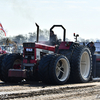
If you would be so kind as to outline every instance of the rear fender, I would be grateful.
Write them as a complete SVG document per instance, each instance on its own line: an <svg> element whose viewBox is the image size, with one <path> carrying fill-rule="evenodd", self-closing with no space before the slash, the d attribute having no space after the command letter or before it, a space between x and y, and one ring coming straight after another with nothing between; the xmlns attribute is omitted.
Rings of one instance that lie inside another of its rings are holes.
<svg viewBox="0 0 100 100"><path fill-rule="evenodd" d="M73 42L61 42L61 45L60 43L59 49L68 49L66 50L70 49L71 45L72 47Z"/></svg>

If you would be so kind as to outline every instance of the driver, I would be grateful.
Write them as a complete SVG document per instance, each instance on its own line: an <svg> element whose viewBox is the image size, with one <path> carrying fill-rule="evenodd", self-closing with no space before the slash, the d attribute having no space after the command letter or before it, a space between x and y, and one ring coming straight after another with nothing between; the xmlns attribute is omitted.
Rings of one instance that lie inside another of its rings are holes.
<svg viewBox="0 0 100 100"><path fill-rule="evenodd" d="M56 35L55 35L53 31L50 31L50 44L52 45L56 45L58 40Z"/></svg>

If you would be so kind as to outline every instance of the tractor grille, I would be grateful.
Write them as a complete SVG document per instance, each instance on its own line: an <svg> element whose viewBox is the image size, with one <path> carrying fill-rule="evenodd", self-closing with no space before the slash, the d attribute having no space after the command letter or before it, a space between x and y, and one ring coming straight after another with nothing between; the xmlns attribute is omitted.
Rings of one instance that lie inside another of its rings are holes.
<svg viewBox="0 0 100 100"><path fill-rule="evenodd" d="M23 47L35 47L35 43L23 43Z"/></svg>
<svg viewBox="0 0 100 100"><path fill-rule="evenodd" d="M34 49L30 48L32 49L28 49L26 48L24 52L26 54L24 55L30 56L34 55Z"/></svg>

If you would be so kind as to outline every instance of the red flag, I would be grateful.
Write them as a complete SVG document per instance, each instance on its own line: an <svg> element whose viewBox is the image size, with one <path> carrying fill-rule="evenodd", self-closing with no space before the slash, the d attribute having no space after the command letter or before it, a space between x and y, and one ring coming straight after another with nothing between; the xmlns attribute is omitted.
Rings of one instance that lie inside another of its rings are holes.
<svg viewBox="0 0 100 100"><path fill-rule="evenodd" d="M2 24L0 22L0 30L2 30L5 34L6 37L6 33L4 29L3 28Z"/></svg>
<svg viewBox="0 0 100 100"><path fill-rule="evenodd" d="M0 27L4 28L3 27L2 24L0 22Z"/></svg>

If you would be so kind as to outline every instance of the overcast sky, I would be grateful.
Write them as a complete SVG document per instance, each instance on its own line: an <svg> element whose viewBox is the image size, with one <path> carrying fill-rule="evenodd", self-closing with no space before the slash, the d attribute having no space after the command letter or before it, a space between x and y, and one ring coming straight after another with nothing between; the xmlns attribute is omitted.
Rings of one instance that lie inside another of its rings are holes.
<svg viewBox="0 0 100 100"><path fill-rule="evenodd" d="M7 33L7 36L11 36L21 34L27 34L30 32L35 32L36 30L35 22L37 22L42 30L45 29L49 30L51 26L55 24L60 24L62 25L67 29L66 38L73 39L73 34L74 32L80 35L81 38L90 39L100 39L100 0L0 0L0 21L2 24ZM55 32L58 36L60 36L62 35L62 31L59 31L61 30L57 28Z"/></svg>

